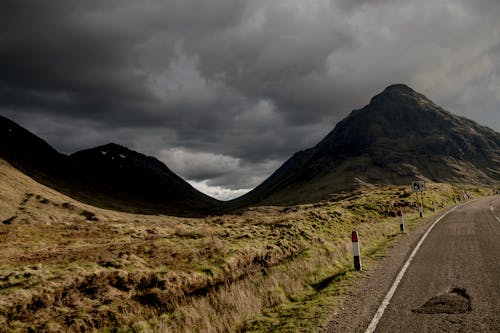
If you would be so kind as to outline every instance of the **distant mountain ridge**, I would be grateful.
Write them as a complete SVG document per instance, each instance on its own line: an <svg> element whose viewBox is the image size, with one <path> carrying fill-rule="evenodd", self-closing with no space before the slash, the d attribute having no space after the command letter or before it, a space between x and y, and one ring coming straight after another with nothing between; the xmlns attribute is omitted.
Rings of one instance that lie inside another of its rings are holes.
<svg viewBox="0 0 500 333"><path fill-rule="evenodd" d="M390 86L373 98L368 105L361 109L352 111L350 115L335 126L334 130L313 148L298 152L261 184L249 193L232 201L236 205L273 204L290 204L316 201L327 198L333 193L348 191L367 184L406 184L415 179L462 184L491 185L500 183L500 134L463 117L454 115L438 106L426 97L403 84L398 84Z"/></svg>
<svg viewBox="0 0 500 333"><path fill-rule="evenodd" d="M98 147L77 152L68 156L58 152L43 140L5 117L0 117L0 157L5 159L17 168L39 182L83 202L100 207L136 213L160 213L184 216L198 216L213 213L221 202L198 191L174 173L164 164L155 158L138 153L127 148L113 143Z"/></svg>
<svg viewBox="0 0 500 333"><path fill-rule="evenodd" d="M361 109L353 111L313 148L297 152L259 186L243 196L228 202L221 202L198 191L158 160L113 143L80 151L70 155L61 154L40 138L8 119L0 116L0 156L34 179L78 200L100 207L137 213L195 216L215 214L255 205L291 205L328 199L334 194L373 184L406 184L416 179L457 184L486 185L500 185L500 134L463 117L454 115L438 106L423 95L402 84L390 86L371 99L370 103Z"/></svg>
<svg viewBox="0 0 500 333"><path fill-rule="evenodd" d="M136 152L118 144L111 143L106 145L80 151L70 155L70 159L82 169L95 183L106 184L119 194L131 195L130 192L140 194L137 199L141 200L143 205L150 203L157 205L168 204L170 212L175 208L179 208L187 213L194 212L204 213L212 211L219 201L201 193L173 172L162 162L155 158Z"/></svg>

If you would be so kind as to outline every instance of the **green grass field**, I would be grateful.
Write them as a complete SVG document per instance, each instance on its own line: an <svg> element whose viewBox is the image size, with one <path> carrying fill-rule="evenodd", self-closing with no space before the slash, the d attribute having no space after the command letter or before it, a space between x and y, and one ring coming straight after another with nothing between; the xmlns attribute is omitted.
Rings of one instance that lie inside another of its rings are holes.
<svg viewBox="0 0 500 333"><path fill-rule="evenodd" d="M314 331L322 327L343 293L363 274L352 269L351 230L358 230L361 240L364 265L374 265L386 247L400 238L397 210L404 209L408 233L424 222L416 216L415 197L407 187L375 187L339 196L334 200L315 204L286 207L251 207L240 215L227 215L196 219L151 215L137 215L100 209L80 203L35 182L0 160L0 271L0 326L8 331L45 331L54 332L72 330L120 332L210 332L233 331L277 332ZM454 198L461 195L463 190L445 184L430 184L425 199L426 210L430 211L432 199L440 208L453 204ZM469 192L476 196L489 194L487 190L469 188Z"/></svg>

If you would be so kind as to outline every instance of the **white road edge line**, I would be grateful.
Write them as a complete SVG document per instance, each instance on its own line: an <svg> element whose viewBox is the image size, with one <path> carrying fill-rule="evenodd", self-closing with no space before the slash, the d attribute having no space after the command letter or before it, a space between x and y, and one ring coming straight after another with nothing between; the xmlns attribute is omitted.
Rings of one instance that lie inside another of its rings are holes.
<svg viewBox="0 0 500 333"><path fill-rule="evenodd" d="M397 276L389 291L383 300L381 304L365 332L366 333L373 333L377 326L379 321L383 315L385 310L393 296L398 286L410 264L419 249L429 233L438 222L450 213L460 206L458 205L449 210L435 221L429 228L422 237L414 249Z"/></svg>
<svg viewBox="0 0 500 333"><path fill-rule="evenodd" d="M490 207L490 209L493 215L496 219L499 223L500 222L500 218L496 216L493 206L492 204Z"/></svg>

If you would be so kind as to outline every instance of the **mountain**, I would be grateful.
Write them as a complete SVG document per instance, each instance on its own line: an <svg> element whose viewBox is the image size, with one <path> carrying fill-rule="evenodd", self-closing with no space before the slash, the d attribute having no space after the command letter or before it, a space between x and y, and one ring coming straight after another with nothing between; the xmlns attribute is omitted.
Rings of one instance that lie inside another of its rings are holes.
<svg viewBox="0 0 500 333"><path fill-rule="evenodd" d="M31 175L35 178L43 179L48 183L69 177L69 173L66 167L67 161L67 156L59 153L46 142L14 122L4 117L0 116L0 157L8 161L17 168L23 172Z"/></svg>
<svg viewBox="0 0 500 333"><path fill-rule="evenodd" d="M39 182L80 201L99 207L129 212L155 214L160 213L183 216L198 216L213 213L220 202L198 191L171 171L166 165L154 158L136 152L116 144L110 144L78 152L69 156L58 152L43 140L5 117L0 116L0 157L6 160L18 169Z"/></svg>
<svg viewBox="0 0 500 333"><path fill-rule="evenodd" d="M74 153L70 157L73 164L77 166L79 173L83 174L94 184L99 184L104 192L108 192L115 199L132 202L140 207L155 207L161 211L161 206L169 206L168 212L183 213L197 212L203 215L214 210L219 201L200 192L170 170L165 164L153 157L147 156L111 142L110 144ZM106 191L105 188L112 189L112 191Z"/></svg>
<svg viewBox="0 0 500 333"><path fill-rule="evenodd" d="M500 184L500 134L471 120L447 112L423 95L402 84L396 84L388 87L381 93L371 99L370 103L361 109L352 111L349 116L337 124L333 130L313 148L296 153L265 181L249 193L232 201L232 205L240 206L260 204L292 204L315 201L328 198L334 193L351 190L370 184L407 184L416 179L457 184L496 185Z"/></svg>
<svg viewBox="0 0 500 333"><path fill-rule="evenodd" d="M353 111L313 148L296 153L265 181L246 195L224 204L198 191L175 174L160 161L116 144L110 144L78 152L68 156L58 152L43 140L6 118L0 116L0 156L37 181L85 203L105 208L138 213L162 213L185 216L206 215L251 205L268 204L285 205L312 202L329 198L335 194L374 184L407 184L416 179L464 185L500 185L500 134L463 117L456 116L444 110L423 95L402 84L390 86L373 98L367 106Z"/></svg>

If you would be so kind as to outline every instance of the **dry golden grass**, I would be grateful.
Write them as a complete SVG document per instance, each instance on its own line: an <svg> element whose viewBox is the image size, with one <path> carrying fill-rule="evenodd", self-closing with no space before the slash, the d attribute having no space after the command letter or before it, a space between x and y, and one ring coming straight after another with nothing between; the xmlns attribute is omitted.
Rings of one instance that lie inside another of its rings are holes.
<svg viewBox="0 0 500 333"><path fill-rule="evenodd" d="M381 187L337 197L335 201L283 208L273 207L260 207L249 209L241 215L227 215L196 219L130 214L95 208L78 202L37 183L0 159L0 279L0 327L7 330L20 331L86 331L215 332L252 330L293 330L305 326L313 330L319 327L327 313L318 300L325 306L334 304L334 299L322 300L324 292L339 280L352 274L350 252L350 233L354 228L362 234L365 254L373 257L388 240L398 237L398 225L394 212L401 207L410 214L414 199L406 188ZM462 191L447 185L434 184L430 195L425 198L429 208L431 195L440 206L448 204ZM410 226L420 223L411 213L407 218Z"/></svg>

